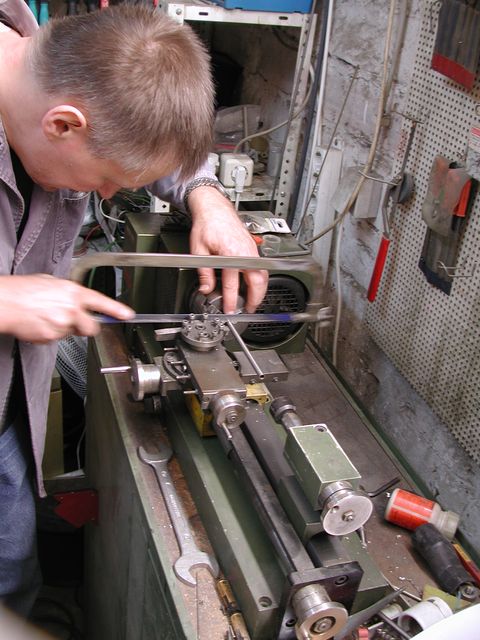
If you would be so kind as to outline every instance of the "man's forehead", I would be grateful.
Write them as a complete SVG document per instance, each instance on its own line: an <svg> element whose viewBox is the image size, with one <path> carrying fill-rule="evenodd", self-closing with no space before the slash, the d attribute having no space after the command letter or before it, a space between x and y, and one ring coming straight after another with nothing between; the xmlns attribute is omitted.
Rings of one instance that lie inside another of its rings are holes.
<svg viewBox="0 0 480 640"><path fill-rule="evenodd" d="M173 173L178 167L178 163L171 159L163 158L157 162L152 163L142 171L130 171L122 170L117 164L114 168L112 179L118 178L125 182L125 186L132 188L137 188L169 175Z"/></svg>

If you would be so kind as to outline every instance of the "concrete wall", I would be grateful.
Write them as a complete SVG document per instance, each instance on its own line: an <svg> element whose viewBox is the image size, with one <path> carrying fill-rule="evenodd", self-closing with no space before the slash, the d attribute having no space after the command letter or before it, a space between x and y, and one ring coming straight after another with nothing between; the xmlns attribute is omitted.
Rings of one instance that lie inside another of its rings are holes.
<svg viewBox="0 0 480 640"><path fill-rule="evenodd" d="M367 302L366 294L381 234L375 222L354 220L350 215L344 225L340 262L342 281L343 311L338 344L338 370L382 429L402 454L431 493L443 506L460 514L462 531L472 546L480 552L477 533L480 522L480 515L475 497L480 495L480 481L477 466L462 449L447 428L398 372L389 360L369 337L364 321ZM355 83L337 134L344 156L344 168L365 162L372 135L379 91L383 47L388 9L388 2L359 2L337 1L334 15L325 101L323 142L328 141L354 67L360 66L359 78ZM408 92L415 55L423 3L412 0L410 7L398 72L389 103L390 110L402 112ZM401 115L391 113L391 126L383 131L374 168L383 178L392 176L400 139ZM320 346L330 356L332 351L333 330L322 333ZM336 308L336 287L332 268L328 280L328 300Z"/></svg>

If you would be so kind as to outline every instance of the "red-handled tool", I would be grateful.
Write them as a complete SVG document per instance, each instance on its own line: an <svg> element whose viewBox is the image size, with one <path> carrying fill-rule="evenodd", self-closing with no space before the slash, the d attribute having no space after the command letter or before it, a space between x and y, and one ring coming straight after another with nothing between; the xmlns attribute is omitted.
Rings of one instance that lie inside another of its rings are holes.
<svg viewBox="0 0 480 640"><path fill-rule="evenodd" d="M396 178L390 187L386 189L381 211L383 222L383 233L372 274L368 290L367 297L368 301L372 302L375 300L385 265L390 243L390 222L393 218L396 212L398 204L402 204L408 200L413 192L414 187L412 176L405 172L407 162L418 121L411 119L412 120L403 155L401 166ZM392 201L390 215L387 214L388 202L391 197Z"/></svg>
<svg viewBox="0 0 480 640"><path fill-rule="evenodd" d="M367 295L367 299L371 302L375 300L378 289L383 272L387 256L390 243L390 238L386 232L384 231L380 244L370 282Z"/></svg>

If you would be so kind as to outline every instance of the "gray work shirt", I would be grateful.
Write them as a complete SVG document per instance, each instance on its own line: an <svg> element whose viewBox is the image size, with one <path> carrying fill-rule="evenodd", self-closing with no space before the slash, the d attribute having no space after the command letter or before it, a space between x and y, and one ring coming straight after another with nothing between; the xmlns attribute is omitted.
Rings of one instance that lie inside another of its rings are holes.
<svg viewBox="0 0 480 640"><path fill-rule="evenodd" d="M41 273L65 278L70 271L75 239L83 223L89 194L63 189L48 193L34 184L27 222L19 242L16 234L24 212L24 201L17 187L11 161L9 145L0 118L0 275L15 275ZM52 373L54 368L57 350L57 342L39 345L19 341L19 353L24 382L26 403L30 428L38 491L41 496L45 496L41 468L45 441L46 421ZM14 29L23 36L30 36L39 27L24 0L0 0L0 21ZM14 337L0 333L0 416L4 415L12 378L14 363ZM155 195L183 209L182 199L185 187L173 175L148 186ZM194 177L207 175L213 177L206 164Z"/></svg>

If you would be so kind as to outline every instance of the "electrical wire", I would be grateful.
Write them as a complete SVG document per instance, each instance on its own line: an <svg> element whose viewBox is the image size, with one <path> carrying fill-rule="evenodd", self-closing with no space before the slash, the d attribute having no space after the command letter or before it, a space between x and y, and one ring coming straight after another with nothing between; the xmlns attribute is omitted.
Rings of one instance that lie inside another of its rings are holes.
<svg viewBox="0 0 480 640"><path fill-rule="evenodd" d="M242 145L246 142L257 137L264 136L270 133L283 127L288 124L293 120L300 116L308 103L313 85L312 79L314 73L313 68L314 67L310 66L309 71L310 78L311 80L310 85L304 100L300 106L297 111L292 117L287 119L282 122L275 125L267 129L259 131L253 134L246 136L237 143L234 149L233 153L238 153Z"/></svg>
<svg viewBox="0 0 480 640"><path fill-rule="evenodd" d="M360 67L356 66L345 95L331 135L326 148L324 156L314 183L311 190L303 211L296 234L297 238L300 233L305 220L307 211L319 182L326 160L333 144L338 127L340 123L354 83L358 76L359 68ZM335 221L334 223L320 232L322 234L317 237L320 237L335 227L336 223ZM319 238L313 238L315 239L302 243L306 245L310 244Z"/></svg>
<svg viewBox="0 0 480 640"><path fill-rule="evenodd" d="M382 83L380 97L378 104L376 121L374 133L367 160L356 184L343 210L332 224L327 227L310 239L304 242L305 245L309 245L316 241L331 230L344 219L357 198L359 192L371 169L377 148L387 97L388 61L388 54L390 47L394 12L396 0L391 0L387 28L384 51Z"/></svg>
<svg viewBox="0 0 480 640"><path fill-rule="evenodd" d="M81 470L83 468L81 464L80 456L81 446L86 434L86 428L84 427L80 436L77 443L76 450L76 454L77 470ZM86 397L85 400L86 402Z"/></svg>
<svg viewBox="0 0 480 640"><path fill-rule="evenodd" d="M82 243L78 249L76 249L74 255L77 256L84 255L82 254L86 251L88 244L88 243L91 237L97 230L101 229L101 227L98 223L89 230Z"/></svg>
<svg viewBox="0 0 480 640"><path fill-rule="evenodd" d="M296 44L294 45L290 43L283 39L283 35L279 35L281 33L276 26L272 26L271 28L271 32L274 36L282 45L283 46L293 51L298 51L298 40L296 40Z"/></svg>
<svg viewBox="0 0 480 640"><path fill-rule="evenodd" d="M107 214L103 211L103 204L106 200L103 198L101 198L98 205L98 208L102 216L107 219L115 222L121 224L125 224L125 220L120 219L120 217L114 217ZM125 214L126 212L122 210L119 212L119 216Z"/></svg>
<svg viewBox="0 0 480 640"><path fill-rule="evenodd" d="M388 98L387 89L389 74L389 54L391 43L396 0L391 0L390 4L384 48L382 82L377 111L377 115L374 133L367 160L356 184L343 210L337 217L331 225L323 230L308 241L304 242L305 246L311 244L334 228L336 226L341 224L354 203L363 184L370 172L375 157L382 124L382 120L385 110L385 106ZM340 261L339 259L341 235L339 226L339 232L336 245L335 254L335 269L337 284L337 304L332 352L332 364L337 367L338 342L342 310L342 303L340 281Z"/></svg>
<svg viewBox="0 0 480 640"><path fill-rule="evenodd" d="M337 291L336 295L337 299L337 310L335 316L335 322L333 344L332 361L335 367L336 366L337 360L338 339L341 317L342 295L341 282L340 259L341 255L340 253L343 230L343 225L341 221L338 226L335 247L335 275Z"/></svg>

